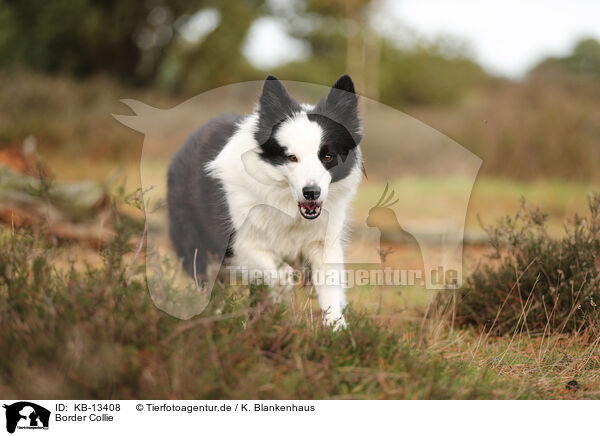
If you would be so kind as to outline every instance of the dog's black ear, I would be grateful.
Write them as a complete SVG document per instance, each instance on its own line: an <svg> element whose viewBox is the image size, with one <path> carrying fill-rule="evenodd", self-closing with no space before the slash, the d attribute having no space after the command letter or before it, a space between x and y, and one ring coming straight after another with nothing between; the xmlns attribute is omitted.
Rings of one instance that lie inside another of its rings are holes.
<svg viewBox="0 0 600 436"><path fill-rule="evenodd" d="M274 75L269 75L265 80L262 92L259 99L259 118L258 129L256 133L256 138L260 145L269 138L273 127L296 112L300 111L300 106L289 94L281 82Z"/></svg>
<svg viewBox="0 0 600 436"><path fill-rule="evenodd" d="M349 75L345 74L338 79L331 88L327 96L320 101L315 108L315 112L326 116L343 125L352 135L357 143L361 140L360 130L361 130L358 112L358 98L355 92L354 84Z"/></svg>
<svg viewBox="0 0 600 436"><path fill-rule="evenodd" d="M355 91L354 84L351 78L348 74L344 74L336 81L332 87L332 89L336 89L354 94L355 94Z"/></svg>
<svg viewBox="0 0 600 436"><path fill-rule="evenodd" d="M353 82L349 75L345 74L338 79L331 88L326 100L327 109L333 112L351 112L351 115L357 115L358 98L355 93L354 83Z"/></svg>
<svg viewBox="0 0 600 436"><path fill-rule="evenodd" d="M284 117L293 113L299 106L288 93L282 83L274 75L269 75L265 80L259 102L259 106L260 114L282 116Z"/></svg>

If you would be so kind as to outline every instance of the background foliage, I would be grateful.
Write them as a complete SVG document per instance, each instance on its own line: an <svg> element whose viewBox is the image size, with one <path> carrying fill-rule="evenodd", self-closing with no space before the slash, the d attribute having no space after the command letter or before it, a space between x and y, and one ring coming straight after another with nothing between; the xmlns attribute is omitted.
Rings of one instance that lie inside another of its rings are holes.
<svg viewBox="0 0 600 436"><path fill-rule="evenodd" d="M468 48L453 40L404 42L400 35L374 29L372 17L380 3L360 0L348 2L300 0L289 2L254 0L233 1L191 0L134 2L81 0L44 2L7 0L0 2L0 123L5 125L0 134L0 148L20 144L30 134L48 149L67 147L75 142L80 153L105 153L111 157L138 151L137 138L126 134L108 118L105 124L98 115L111 113L119 106L110 104L126 95L141 97L154 106L172 106L200 92L230 83L263 79L268 72L283 78L329 85L344 71L354 77L359 92L417 117L479 155L485 161L481 173L520 178L553 177L597 180L596 164L600 158L600 108L600 42L583 39L567 57L545 59L522 80L517 82L492 76L469 57ZM255 22L267 18L277 21L307 52L303 58L265 70L253 65L243 53ZM108 139L101 142L93 132L100 121Z"/></svg>

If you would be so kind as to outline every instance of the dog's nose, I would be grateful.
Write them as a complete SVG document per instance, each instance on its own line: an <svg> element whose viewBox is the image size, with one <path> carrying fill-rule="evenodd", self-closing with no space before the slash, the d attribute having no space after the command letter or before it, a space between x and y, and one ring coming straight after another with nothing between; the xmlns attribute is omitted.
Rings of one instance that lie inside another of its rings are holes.
<svg viewBox="0 0 600 436"><path fill-rule="evenodd" d="M310 200L315 200L319 198L321 191L320 187L313 185L309 186L307 186L302 189L302 192L305 199Z"/></svg>

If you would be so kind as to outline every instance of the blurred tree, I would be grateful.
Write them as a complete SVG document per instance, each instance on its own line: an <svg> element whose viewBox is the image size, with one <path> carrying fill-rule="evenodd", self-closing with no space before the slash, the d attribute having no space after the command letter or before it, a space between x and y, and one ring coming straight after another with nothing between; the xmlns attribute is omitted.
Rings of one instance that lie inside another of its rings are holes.
<svg viewBox="0 0 600 436"><path fill-rule="evenodd" d="M186 80L191 80L198 71L194 64L201 64L199 80L236 70L224 67L223 56L235 59L240 56L241 43L251 21L255 15L254 8L263 2L256 0L227 1L207 0L151 0L147 1L121 0L54 0L50 2L41 2L34 0L1 0L0 5L0 67L19 65L47 72L66 72L81 76L102 72L136 84L150 84L156 77L159 69L173 44L177 41L178 30L199 10L205 8L218 8L221 14L221 25L199 46L186 52L194 62L185 61L181 72Z"/></svg>
<svg viewBox="0 0 600 436"><path fill-rule="evenodd" d="M359 92L364 93L365 59L365 30L368 26L366 10L371 1L367 0L306 0L292 3L292 6L283 17L286 21L288 32L293 36L304 40L309 43L311 54L310 58L304 61L296 62L280 67L277 72L285 78L329 85L340 75L345 72L351 75Z"/></svg>
<svg viewBox="0 0 600 436"><path fill-rule="evenodd" d="M575 47L572 54L566 57L550 57L544 60L535 67L531 72L536 73L561 70L562 71L572 73L593 79L600 78L600 42L594 39L586 39L579 42Z"/></svg>
<svg viewBox="0 0 600 436"><path fill-rule="evenodd" d="M211 11L218 15L217 22L214 28L204 37L192 42L187 41L183 38L178 38L166 58L161 68L160 82L170 89L178 92L195 93L231 83L262 78L263 73L255 70L242 55L241 48L251 25L257 17L268 12L267 8L263 7L264 0L225 0L213 3L214 9L209 7L204 11Z"/></svg>
<svg viewBox="0 0 600 436"><path fill-rule="evenodd" d="M0 67L20 65L45 72L64 72L82 76L104 72L127 82L143 85L158 83L171 91L194 93L229 83L262 78L264 73L253 68L242 54L242 48L253 21L262 15L274 15L285 23L289 35L307 41L311 55L305 60L281 66L273 71L284 79L304 81L329 85L342 73L347 72L354 78L358 93L394 105L406 103L445 103L454 101L466 90L483 82L486 76L476 64L463 57L447 56L433 45L412 49L401 49L374 29L373 15L383 6L382 0L298 0L290 2L259 0L102 0L54 0L50 3L31 0L0 0ZM593 69L595 45L582 45L578 57L586 60L588 69ZM572 60L576 65L583 65L580 60Z"/></svg>
<svg viewBox="0 0 600 436"><path fill-rule="evenodd" d="M372 1L355 0L347 2L336 0L307 0L294 3L296 7L284 15L291 35L309 42L312 54L308 59L282 66L275 72L285 79L307 81L328 85L343 72L349 72L355 80L358 92L367 97L379 100L389 105L452 103L458 100L466 91L482 86L490 79L480 66L463 55L454 47L441 47L432 43L412 48L399 48L398 44L379 34L373 27L372 16L382 5L378 0Z"/></svg>
<svg viewBox="0 0 600 436"><path fill-rule="evenodd" d="M384 91L380 97L382 102L390 105L403 104L446 104L455 102L468 91L483 86L489 81L489 77L478 64L463 56L448 56L439 51L435 45L423 48L416 48L409 50L401 50L394 46L391 42L386 40L382 45L380 76L380 87Z"/></svg>
<svg viewBox="0 0 600 436"><path fill-rule="evenodd" d="M323 3L312 0L292 2L288 7L279 12L281 18L285 20L288 33L292 36L307 41L310 48L310 55L306 60L293 62L282 66L276 69L275 73L288 80L296 80L329 85L342 73L346 71L346 39L347 27L344 21L343 9L328 2Z"/></svg>

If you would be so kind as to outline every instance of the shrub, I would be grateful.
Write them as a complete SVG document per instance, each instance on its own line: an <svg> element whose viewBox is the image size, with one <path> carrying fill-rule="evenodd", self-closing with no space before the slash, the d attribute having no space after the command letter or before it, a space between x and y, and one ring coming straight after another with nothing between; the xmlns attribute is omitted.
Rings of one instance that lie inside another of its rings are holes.
<svg viewBox="0 0 600 436"><path fill-rule="evenodd" d="M596 331L598 318L597 305L600 301L600 193L589 197L589 216L583 217L576 215L565 224L565 235L559 239L551 238L545 227L546 216L539 208L531 209L523 202L520 210L515 217L504 217L495 227L486 228L496 261L484 263L468 278L457 296L454 315L459 325L469 324L483 326L496 334L505 334L519 330L557 332ZM449 302L448 297L443 297L438 302Z"/></svg>
<svg viewBox="0 0 600 436"><path fill-rule="evenodd" d="M247 296L224 288L202 315L186 322L173 318L154 307L139 274L128 284L123 252L132 250L120 237L102 251L103 263L94 265L66 264L61 258L61 249L70 249L23 231L14 233L0 234L0 354L8 357L0 360L0 396L4 398L68 398L125 399L130 398L214 399L409 398L503 398L530 397L536 391L516 385L508 387L490 371L480 370L469 361L445 359L443 355L378 324L363 314L348 312L349 330L337 333L321 327L319 317L280 306L260 304L251 307Z"/></svg>

